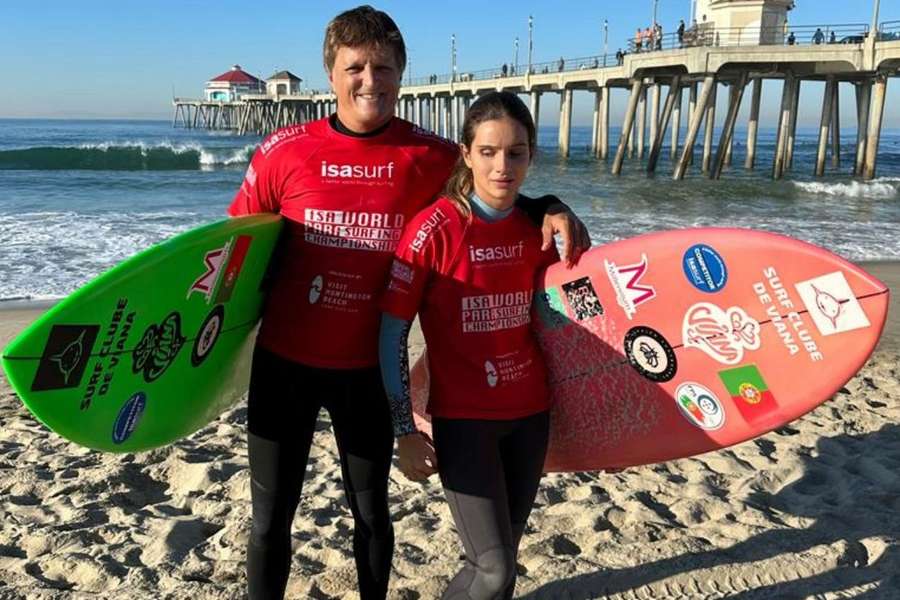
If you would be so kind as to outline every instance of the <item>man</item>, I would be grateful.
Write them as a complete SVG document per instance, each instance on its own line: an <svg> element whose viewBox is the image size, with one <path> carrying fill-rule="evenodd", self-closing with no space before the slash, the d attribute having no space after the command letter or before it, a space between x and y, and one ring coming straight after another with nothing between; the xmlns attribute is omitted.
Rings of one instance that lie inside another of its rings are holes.
<svg viewBox="0 0 900 600"><path fill-rule="evenodd" d="M679 48L683 48L684 44L685 24L683 19L681 19L678 26L677 31L677 37L679 45Z"/></svg>
<svg viewBox="0 0 900 600"><path fill-rule="evenodd" d="M813 36L813 44L819 45L823 43L825 38L824 32L822 32L821 28L817 28Z"/></svg>
<svg viewBox="0 0 900 600"><path fill-rule="evenodd" d="M337 102L337 113L325 119L276 131L260 145L229 211L233 216L274 211L286 217L285 235L272 280L253 359L248 406L248 443L251 474L252 525L248 548L248 587L251 600L283 597L291 562L291 524L299 501L312 438L320 408L328 410L340 455L343 483L354 521L353 549L362 600L385 598L393 548L393 532L387 504L387 485L393 447L392 423L378 368L379 297L388 278L393 252L405 223L439 193L458 156L457 146L393 116L407 56L403 39L392 18L366 5L339 14L325 29L324 62ZM563 205L555 204L547 209L545 239L549 246L552 228L562 230L569 260L577 254L570 245L589 246L585 229Z"/></svg>

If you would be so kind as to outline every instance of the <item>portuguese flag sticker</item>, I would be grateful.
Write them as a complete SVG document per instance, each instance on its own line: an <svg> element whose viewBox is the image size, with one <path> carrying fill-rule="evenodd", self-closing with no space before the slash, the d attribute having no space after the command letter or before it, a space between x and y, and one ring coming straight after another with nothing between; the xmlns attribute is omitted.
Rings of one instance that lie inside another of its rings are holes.
<svg viewBox="0 0 900 600"><path fill-rule="evenodd" d="M765 420L778 410L778 405L772 393L755 365L745 365L738 367L724 370L719 372L719 376L732 398L740 413L748 423L755 424Z"/></svg>

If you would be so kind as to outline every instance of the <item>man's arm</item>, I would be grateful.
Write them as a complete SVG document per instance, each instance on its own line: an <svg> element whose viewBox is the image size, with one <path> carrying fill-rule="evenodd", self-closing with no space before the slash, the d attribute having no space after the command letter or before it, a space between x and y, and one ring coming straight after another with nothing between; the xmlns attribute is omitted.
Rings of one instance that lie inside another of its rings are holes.
<svg viewBox="0 0 900 600"><path fill-rule="evenodd" d="M554 195L545 195L534 199L520 194L516 201L516 206L525 211L534 223L542 228L543 242L542 249L547 250L553 242L553 238L556 234L560 235L563 247L562 258L569 267L573 266L583 252L590 248L591 244L590 236L585 225L566 204Z"/></svg>

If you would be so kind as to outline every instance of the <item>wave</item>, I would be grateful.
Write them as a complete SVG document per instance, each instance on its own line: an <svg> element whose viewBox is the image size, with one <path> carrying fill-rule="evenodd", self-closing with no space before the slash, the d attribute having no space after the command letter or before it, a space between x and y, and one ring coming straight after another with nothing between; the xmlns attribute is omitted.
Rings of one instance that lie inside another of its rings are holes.
<svg viewBox="0 0 900 600"><path fill-rule="evenodd" d="M866 182L852 181L845 183L799 182L792 182L800 191L810 194L862 198L889 199L900 195L900 178L890 177L885 177Z"/></svg>
<svg viewBox="0 0 900 600"><path fill-rule="evenodd" d="M256 145L250 144L238 149L227 149L217 152L195 144L184 144L174 145L166 143L151 145L140 143L101 143L62 147L48 146L0 151L0 170L144 170L157 171L180 170L200 170L218 166L231 166L249 163Z"/></svg>

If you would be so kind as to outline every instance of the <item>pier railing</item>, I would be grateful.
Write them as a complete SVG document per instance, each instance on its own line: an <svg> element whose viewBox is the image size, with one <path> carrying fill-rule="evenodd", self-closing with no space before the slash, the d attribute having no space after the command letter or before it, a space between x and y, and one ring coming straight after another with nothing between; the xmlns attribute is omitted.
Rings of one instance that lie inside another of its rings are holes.
<svg viewBox="0 0 900 600"><path fill-rule="evenodd" d="M643 37L639 46L636 38L628 39L628 53L647 52L703 46L817 45L842 44L862 44L869 33L869 25L862 23L855 24L828 24L764 28L760 27L728 28L714 28L710 25L702 24L687 30L680 37L677 33L665 33L661 36Z"/></svg>
<svg viewBox="0 0 900 600"><path fill-rule="evenodd" d="M878 38L879 41L885 41L900 40L900 20L894 21L887 21L880 24Z"/></svg>
<svg viewBox="0 0 900 600"><path fill-rule="evenodd" d="M608 67L618 65L616 55L608 54L574 58L561 58L551 61L538 63L514 65L510 64L495 68L473 71L457 72L452 81L459 83L523 76L529 72L533 75ZM451 74L440 74L414 78L404 84L408 86L446 84L451 81Z"/></svg>

